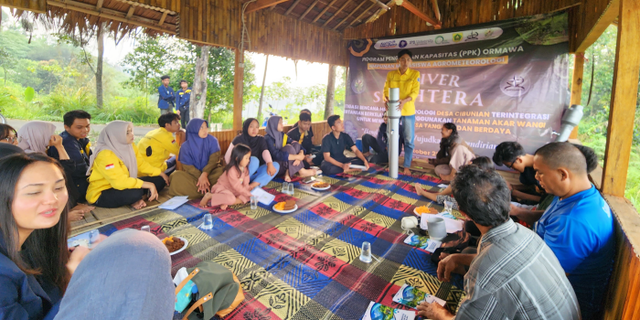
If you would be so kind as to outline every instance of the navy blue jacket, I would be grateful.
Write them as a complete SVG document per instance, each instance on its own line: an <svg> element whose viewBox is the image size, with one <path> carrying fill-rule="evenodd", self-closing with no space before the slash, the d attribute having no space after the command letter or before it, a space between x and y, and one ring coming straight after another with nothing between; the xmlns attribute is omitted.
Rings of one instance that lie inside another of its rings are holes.
<svg viewBox="0 0 640 320"><path fill-rule="evenodd" d="M0 319L22 320L41 319L53 319L58 310L60 300L61 300L60 290L52 284L42 284L37 280L35 276L26 274L12 261L7 256L6 245L1 232L0 234Z"/></svg>
<svg viewBox="0 0 640 320"><path fill-rule="evenodd" d="M63 146L70 158L75 164L76 169L75 170L72 177L74 181L81 180L87 181L87 177L86 173L90 162L90 157L92 153L90 149L90 140L86 138L78 140L66 131L63 131L60 135L63 139ZM56 148L48 148L47 154L51 157L59 160L59 155Z"/></svg>
<svg viewBox="0 0 640 320"><path fill-rule="evenodd" d="M265 138L269 151L271 154L273 161L280 161L280 162L289 160L289 153L283 150L282 151L283 146L276 146L275 141L275 139L268 135L267 135L263 138ZM291 144L293 141L289 136L287 143L287 144ZM301 150L307 151L302 147L301 145Z"/></svg>
<svg viewBox="0 0 640 320"><path fill-rule="evenodd" d="M186 93L184 90L180 89L180 90L176 92L176 106L179 111L181 109L188 110L190 106L190 100L191 88L187 88Z"/></svg>
<svg viewBox="0 0 640 320"><path fill-rule="evenodd" d="M166 87L162 85L158 87L159 98L158 103L158 108L161 109L167 109L174 106L175 96L174 90L170 87Z"/></svg>

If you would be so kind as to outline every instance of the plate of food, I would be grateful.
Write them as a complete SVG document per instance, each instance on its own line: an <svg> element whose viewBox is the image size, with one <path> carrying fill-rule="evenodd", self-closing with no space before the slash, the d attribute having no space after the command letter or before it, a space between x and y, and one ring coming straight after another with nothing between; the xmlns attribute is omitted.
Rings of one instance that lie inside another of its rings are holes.
<svg viewBox="0 0 640 320"><path fill-rule="evenodd" d="M359 169L365 171L363 170L367 170L365 166L363 165L351 164L350 167L352 169Z"/></svg>
<svg viewBox="0 0 640 320"><path fill-rule="evenodd" d="M185 238L172 236L171 236L164 238L162 241L170 252L170 255L174 255L179 253L183 251L187 248L188 244L188 242Z"/></svg>
<svg viewBox="0 0 640 320"><path fill-rule="evenodd" d="M288 200L277 203L273 206L273 210L279 213L290 213L296 211L298 208L297 203L296 205L295 200Z"/></svg>
<svg viewBox="0 0 640 320"><path fill-rule="evenodd" d="M417 215L421 216L423 213L436 214L439 212L434 208L430 208L426 206L422 205L424 206L417 207L414 209L414 213Z"/></svg>
<svg viewBox="0 0 640 320"><path fill-rule="evenodd" d="M331 185L325 182L320 181L313 184L312 184L311 188L318 191L324 191L330 189Z"/></svg>

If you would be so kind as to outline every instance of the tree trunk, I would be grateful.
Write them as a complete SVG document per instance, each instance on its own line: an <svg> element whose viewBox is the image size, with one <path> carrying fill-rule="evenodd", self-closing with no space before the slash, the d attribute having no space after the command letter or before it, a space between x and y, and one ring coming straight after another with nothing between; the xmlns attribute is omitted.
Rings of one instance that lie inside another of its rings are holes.
<svg viewBox="0 0 640 320"><path fill-rule="evenodd" d="M101 23L98 25L97 40L98 50L98 54L96 70L96 88L97 108L102 110L103 106L103 69L104 47L104 33L105 23Z"/></svg>
<svg viewBox="0 0 640 320"><path fill-rule="evenodd" d="M210 46L202 46L200 56L196 59L195 72L195 76L190 101L190 113L191 119L196 118L204 119L204 113L206 106L207 88L208 66Z"/></svg>
<svg viewBox="0 0 640 320"><path fill-rule="evenodd" d="M263 98L265 87L265 83L267 72L269 54L267 54L266 57L265 65L265 69L263 77L261 92L259 102L259 107L257 115L256 119L257 118L259 122L261 124L263 119L262 114Z"/></svg>
<svg viewBox="0 0 640 320"><path fill-rule="evenodd" d="M328 82L327 86L326 95L325 110L324 115L325 121L330 116L334 114L334 109L335 87L336 65L330 65L329 67Z"/></svg>

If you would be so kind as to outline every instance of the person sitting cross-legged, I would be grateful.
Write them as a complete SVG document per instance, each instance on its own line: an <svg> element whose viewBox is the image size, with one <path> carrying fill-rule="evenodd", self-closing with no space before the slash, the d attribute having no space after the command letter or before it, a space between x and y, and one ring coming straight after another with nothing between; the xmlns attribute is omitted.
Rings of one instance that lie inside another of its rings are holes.
<svg viewBox="0 0 640 320"><path fill-rule="evenodd" d="M114 208L130 205L137 210L146 206L145 199L152 201L158 199L158 193L169 183L169 177L158 168L151 166L139 153L134 143L133 123L117 120L111 122L101 131L95 147L94 152L90 159L89 173L89 186L87 192L87 201L97 207Z"/></svg>
<svg viewBox="0 0 640 320"><path fill-rule="evenodd" d="M296 141L289 139L288 135L283 133L283 122L281 117L274 116L269 118L266 130L267 134L265 137L266 142L273 159L279 163L280 169L277 176L284 176L285 181L290 182L292 177L298 172L301 178L316 175L316 169L305 169L303 161L305 160L305 149Z"/></svg>
<svg viewBox="0 0 640 320"><path fill-rule="evenodd" d="M510 191L505 181L498 172L484 170L474 165L468 165L460 168L452 183L453 194L458 203L461 213L475 224L482 234L476 253L466 253L448 255L439 262L437 271L439 280L445 282L451 281L451 273L465 274L464 287L466 298L461 304L456 315L451 314L448 310L436 303L424 302L418 306L418 315L432 320L455 319L561 319L565 320L580 319L580 311L575 293L553 251L538 237L530 230L514 222L509 218L510 202Z"/></svg>
<svg viewBox="0 0 640 320"><path fill-rule="evenodd" d="M178 155L179 148L179 144L174 134L179 133L181 128L180 121L181 117L174 113L165 113L158 118L158 125L161 127L148 132L138 143L138 150L141 156L151 165L169 174L175 169L176 163L175 156Z"/></svg>
<svg viewBox="0 0 640 320"><path fill-rule="evenodd" d="M344 125L339 115L333 115L328 118L327 122L332 131L323 137L321 150L323 154L324 160L321 165L322 172L326 175L334 175L345 172L356 171L350 168L351 164L364 165L368 171L369 164L365 157L356 147L351 137L344 132ZM344 153L345 150L350 150L356 154L357 158L347 158Z"/></svg>
<svg viewBox="0 0 640 320"><path fill-rule="evenodd" d="M179 155L179 160L182 165L182 169L174 172L170 178L169 194L172 196L187 196L191 199L200 198L209 191L212 186L214 186L222 174L224 169L224 164L218 140L209 133L207 121L197 118L191 119L187 127L187 133L186 140L181 147Z"/></svg>
<svg viewBox="0 0 640 320"><path fill-rule="evenodd" d="M372 163L380 164L384 164L388 163L389 157L388 150L389 144L387 132L388 124L388 116L386 110L383 115L383 123L380 124L376 139L370 134L363 135L362 139L364 154ZM399 126L399 137L398 154L401 153L404 143L403 131L402 126ZM377 153L370 158L370 147Z"/></svg>
<svg viewBox="0 0 640 320"><path fill-rule="evenodd" d="M578 147L566 142L554 142L539 148L535 153L533 163L537 179L546 192L555 196L552 202L544 212L527 210L520 208L513 209L511 214L531 224L535 223L534 228L536 232L556 254L574 289L579 300L583 319L600 319L603 309L604 297L613 266L615 251L614 219L610 208L597 189L591 183L588 176L588 170L594 165L588 165L585 155Z"/></svg>
<svg viewBox="0 0 640 320"><path fill-rule="evenodd" d="M287 134L290 138L299 143L304 148L305 158L303 163L306 170L313 166L320 166L322 159L321 155L313 144L313 137L314 135L312 129L311 114L303 109L299 116L299 121L291 129Z"/></svg>

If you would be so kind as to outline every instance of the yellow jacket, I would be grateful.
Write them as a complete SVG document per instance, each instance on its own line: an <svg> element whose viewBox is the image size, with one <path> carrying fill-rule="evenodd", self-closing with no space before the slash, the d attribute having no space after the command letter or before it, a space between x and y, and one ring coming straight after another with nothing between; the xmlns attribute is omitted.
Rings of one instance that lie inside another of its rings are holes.
<svg viewBox="0 0 640 320"><path fill-rule="evenodd" d="M406 102L403 107L401 113L402 116L408 116L415 115L415 102L420 92L420 74L417 70L409 69L403 74L400 74L399 69L388 72L383 91L384 96L388 98L388 88L400 88L400 99L404 99L408 97L412 97L412 101Z"/></svg>
<svg viewBox="0 0 640 320"><path fill-rule="evenodd" d="M102 150L96 157L94 161L89 181L86 198L89 203L95 203L98 199L103 191L111 188L119 190L130 189L138 189L142 187L143 181L139 179L130 177L129 171L122 161L117 157L115 153L110 150ZM132 144L137 160L139 176L147 175L150 176L156 176L160 175L162 171L158 168L152 166L140 155L136 146Z"/></svg>
<svg viewBox="0 0 640 320"><path fill-rule="evenodd" d="M159 128L149 132L142 138L138 144L138 150L141 156L151 165L163 171L167 170L167 165L165 161L169 158L171 154L177 155L179 150L179 146L173 134L169 132L164 128ZM147 157L147 148L151 147L151 155Z"/></svg>

